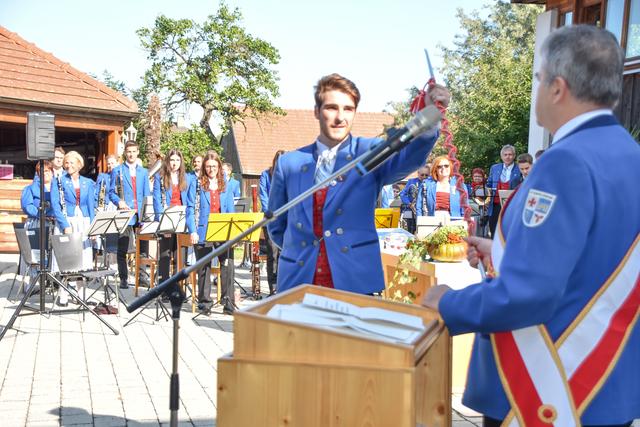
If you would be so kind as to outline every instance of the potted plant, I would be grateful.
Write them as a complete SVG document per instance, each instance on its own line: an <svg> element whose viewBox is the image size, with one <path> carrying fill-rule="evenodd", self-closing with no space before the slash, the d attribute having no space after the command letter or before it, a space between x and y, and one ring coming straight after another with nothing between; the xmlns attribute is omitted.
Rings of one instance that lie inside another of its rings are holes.
<svg viewBox="0 0 640 427"><path fill-rule="evenodd" d="M422 240L427 252L431 258L437 261L448 262L460 262L466 258L467 244L462 238L468 236L466 228L462 226L444 226L439 228Z"/></svg>

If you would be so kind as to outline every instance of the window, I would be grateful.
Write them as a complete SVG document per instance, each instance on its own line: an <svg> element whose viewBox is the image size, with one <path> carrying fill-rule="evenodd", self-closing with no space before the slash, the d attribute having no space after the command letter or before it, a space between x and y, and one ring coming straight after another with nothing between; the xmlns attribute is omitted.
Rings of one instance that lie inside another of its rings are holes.
<svg viewBox="0 0 640 427"><path fill-rule="evenodd" d="M610 0L607 2L606 15L606 23L605 28L615 35L618 41L621 42L622 37L622 33L624 12L624 6L625 0Z"/></svg>
<svg viewBox="0 0 640 427"><path fill-rule="evenodd" d="M613 33L619 41L621 45L625 50L627 59L640 57L640 0L607 0L605 16L605 28Z"/></svg>
<svg viewBox="0 0 640 427"><path fill-rule="evenodd" d="M562 14L561 13L560 19L561 23L559 24L562 26L572 25L573 17L573 12L567 12Z"/></svg>
<svg viewBox="0 0 640 427"><path fill-rule="evenodd" d="M626 41L626 57L629 58L640 56L640 0L631 0Z"/></svg>

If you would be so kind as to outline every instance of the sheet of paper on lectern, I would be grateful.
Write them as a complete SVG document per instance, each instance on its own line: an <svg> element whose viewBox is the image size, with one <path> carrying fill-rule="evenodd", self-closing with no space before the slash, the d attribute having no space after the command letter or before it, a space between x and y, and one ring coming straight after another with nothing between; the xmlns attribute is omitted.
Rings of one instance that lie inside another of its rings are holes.
<svg viewBox="0 0 640 427"><path fill-rule="evenodd" d="M347 332L385 341L403 343L413 343L425 330L423 320L419 317L375 307L361 307L334 299L312 294L305 294L302 302L288 305L277 304L268 312L268 316L292 322L312 325L331 329L343 332Z"/></svg>

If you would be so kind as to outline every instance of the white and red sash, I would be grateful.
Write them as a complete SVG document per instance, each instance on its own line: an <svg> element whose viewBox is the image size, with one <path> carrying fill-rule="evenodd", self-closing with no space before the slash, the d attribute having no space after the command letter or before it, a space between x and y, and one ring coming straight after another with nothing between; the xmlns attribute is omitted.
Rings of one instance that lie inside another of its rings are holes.
<svg viewBox="0 0 640 427"><path fill-rule="evenodd" d="M554 344L544 325L533 326L512 331L491 334L494 355L502 383L512 408L503 425L511 427L548 426L579 426L581 415L598 392L614 367L640 314L640 233L615 270ZM493 242L491 259L495 270L499 272L505 244L499 220L497 237Z"/></svg>

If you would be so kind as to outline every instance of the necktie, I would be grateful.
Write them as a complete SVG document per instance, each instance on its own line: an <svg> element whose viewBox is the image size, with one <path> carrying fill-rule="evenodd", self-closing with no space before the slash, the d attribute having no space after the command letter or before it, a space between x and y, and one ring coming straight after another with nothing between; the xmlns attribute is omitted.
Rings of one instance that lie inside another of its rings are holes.
<svg viewBox="0 0 640 427"><path fill-rule="evenodd" d="M334 164L333 159L335 159L335 153L330 150L325 150L319 157L315 173L315 183L317 184L321 182L331 175L333 171Z"/></svg>

